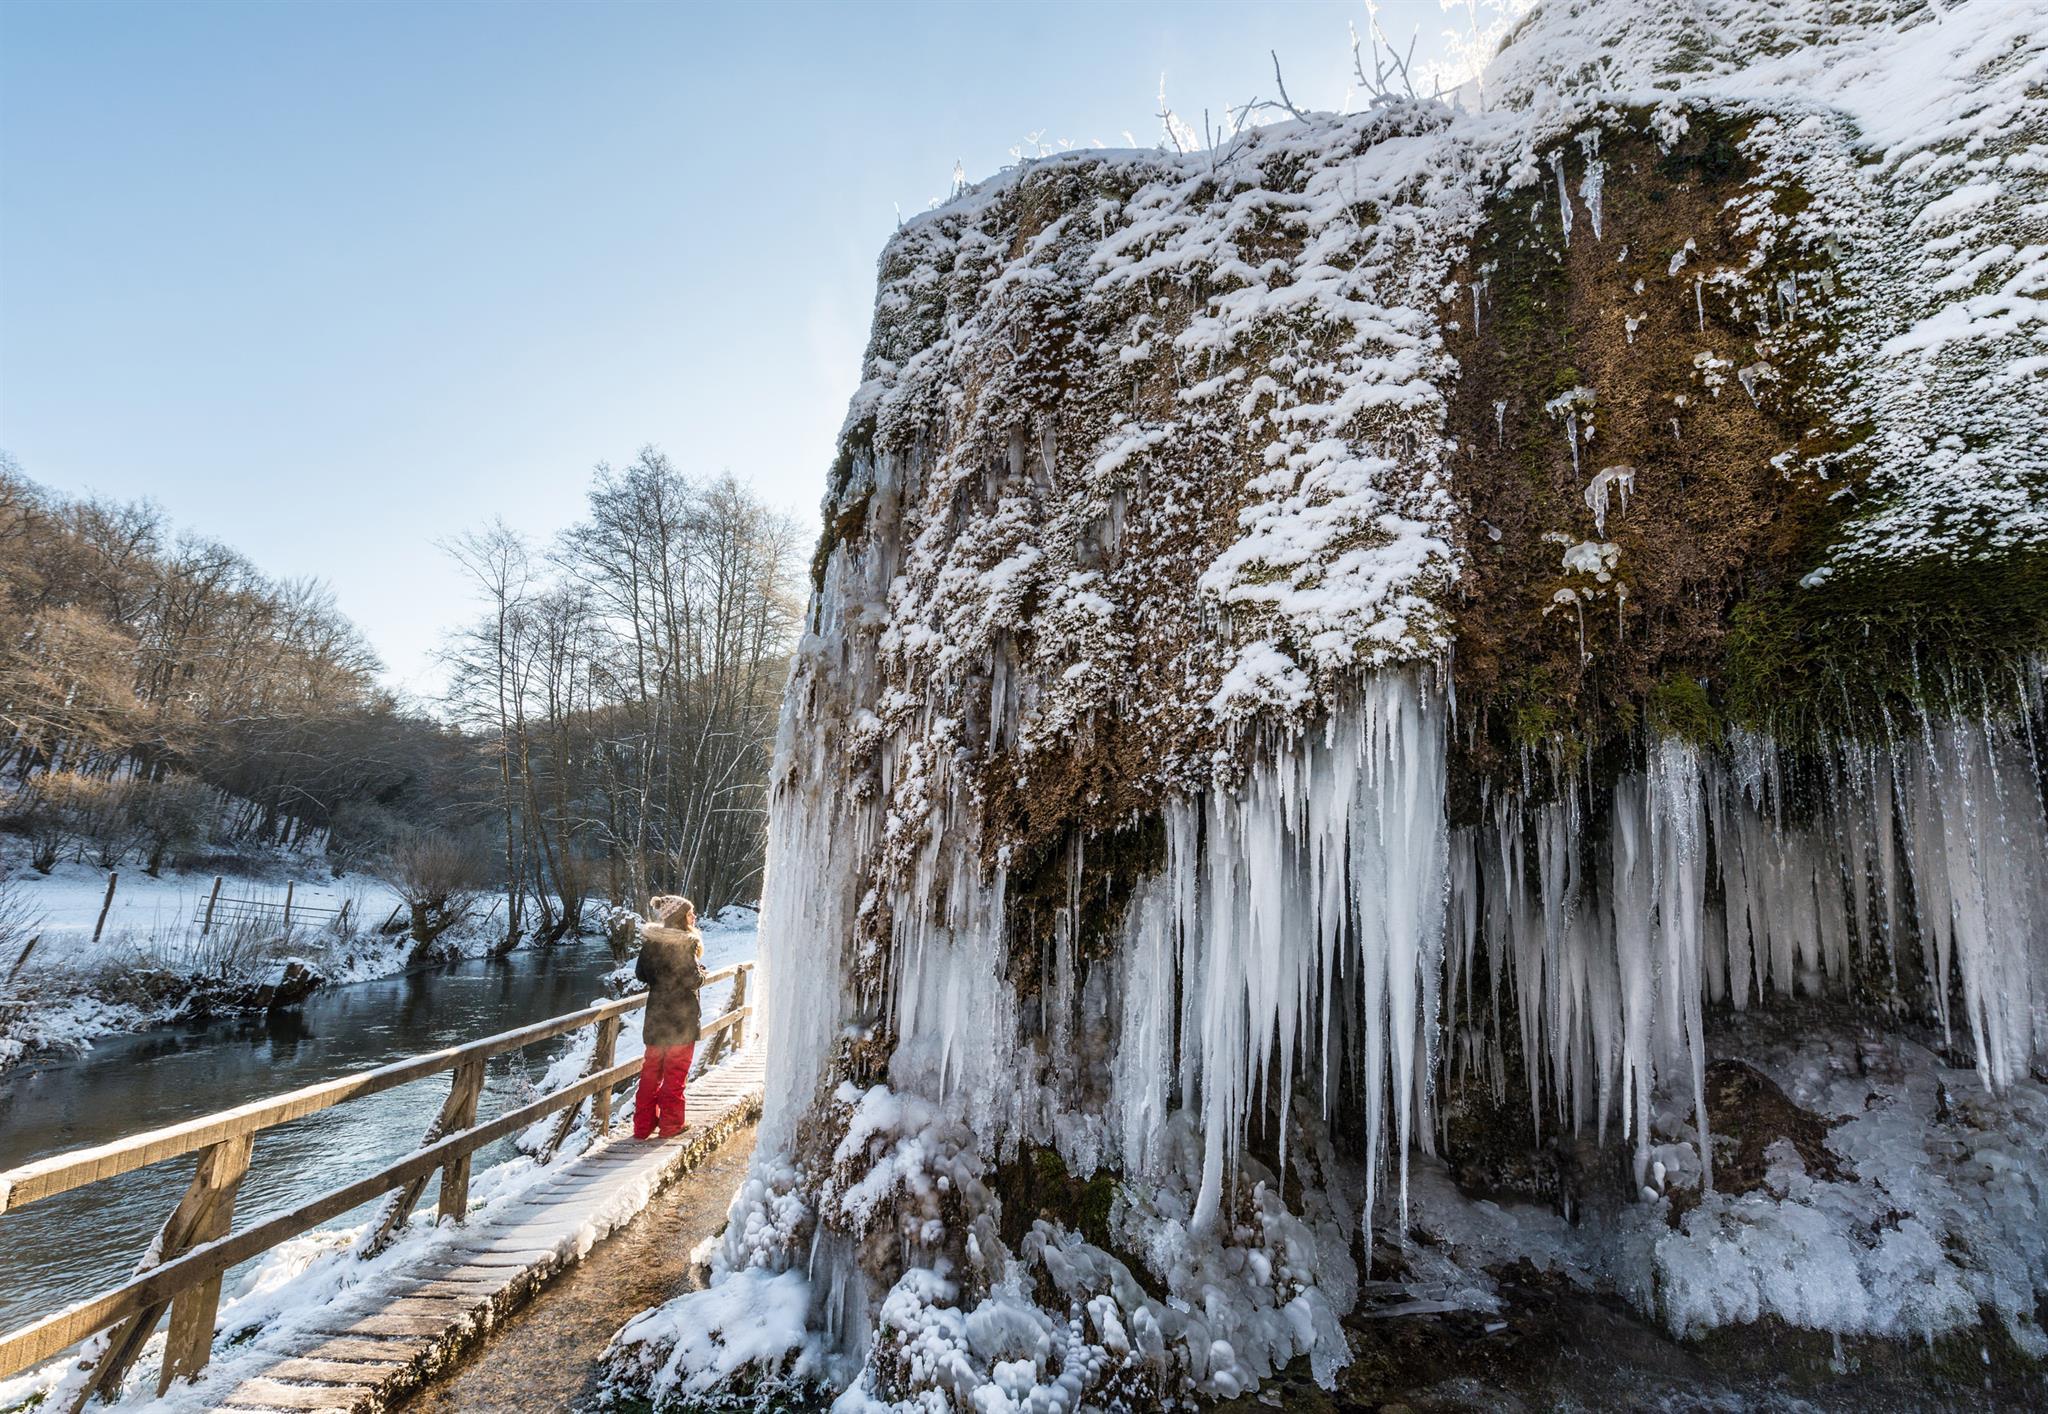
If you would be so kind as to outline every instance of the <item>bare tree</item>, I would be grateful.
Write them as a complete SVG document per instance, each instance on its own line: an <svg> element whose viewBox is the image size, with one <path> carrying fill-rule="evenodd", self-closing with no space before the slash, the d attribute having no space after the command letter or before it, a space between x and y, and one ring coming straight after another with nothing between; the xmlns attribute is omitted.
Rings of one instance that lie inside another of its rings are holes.
<svg viewBox="0 0 2048 1414"><path fill-rule="evenodd" d="M489 872L485 853L473 838L459 835L413 831L396 842L378 864L376 873L408 907L415 958L424 957L436 941L469 914L480 896Z"/></svg>

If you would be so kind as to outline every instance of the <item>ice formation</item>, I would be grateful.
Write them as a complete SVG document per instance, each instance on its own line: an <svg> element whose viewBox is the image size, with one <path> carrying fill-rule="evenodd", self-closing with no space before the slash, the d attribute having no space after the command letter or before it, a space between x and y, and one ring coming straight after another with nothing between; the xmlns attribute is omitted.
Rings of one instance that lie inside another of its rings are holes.
<svg viewBox="0 0 2048 1414"><path fill-rule="evenodd" d="M1962 1192L1902 1178L1926 1085L1841 1142L1874 1146L1860 1180L1771 1161L1769 1195L1723 1188L1729 1119L1709 1110L1717 1034L1824 1000L1924 1037L1913 1064L1973 1069L1989 1134L2034 1134L2048 1058L2048 852L2038 644L1971 680L1886 683L1823 722L1725 714L1713 673L1631 683L1629 729L1574 755L1570 724L1531 709L1506 767L1471 760L1490 708L1454 691L1464 604L1524 531L1460 517L1460 478L1475 452L1551 457L1560 515L1525 535L1543 559L1522 612L1577 635L1571 670L1596 680L1664 575L1642 536L1686 494L1653 460L1713 448L1720 419L1813 416L1763 473L1830 508L1797 581L1812 595L1878 569L1990 562L2048 550L2041 387L2048 46L2012 7L1976 0L1946 11L1733 0L1620 8L1552 0L1493 61L1484 113L1405 101L1246 131L1217 153L1074 153L1026 163L904 226L883 256L874 338L842 441L777 750L763 929L770 1090L753 1174L711 1259L713 1286L622 1331L613 1372L659 1402L714 1390L823 1390L843 1408L1146 1409L1173 1395L1234 1396L1300 1358L1327 1382L1350 1356L1342 1326L1376 1246L1433 1222L1476 1254L1542 1254L1686 1332L1769 1316L1849 1334L1934 1336L1995 1312L2030 1350L2048 1258L2022 1236L2048 1181L2016 1160L1978 1219L1917 1217L1871 1247L1848 1235L1877 1190L1926 1206ZM1512 328L1514 289L1474 252L1484 222L1512 220L1565 259L1629 260L1647 141L1683 168L1728 130L1755 176L1703 229L1638 256L1623 347L1679 371L1646 416L1606 381L1475 392L1475 440L1447 434L1461 371L1445 333ZM1577 1227L1532 1208L1519 1226L1458 1210L1446 1179L1475 1115L1519 1142L1626 1146L1624 1199ZM1772 1244L1836 1264L1839 1300L1771 1283ZM1912 1272L1948 1294L1887 1315L1886 1272Z"/></svg>

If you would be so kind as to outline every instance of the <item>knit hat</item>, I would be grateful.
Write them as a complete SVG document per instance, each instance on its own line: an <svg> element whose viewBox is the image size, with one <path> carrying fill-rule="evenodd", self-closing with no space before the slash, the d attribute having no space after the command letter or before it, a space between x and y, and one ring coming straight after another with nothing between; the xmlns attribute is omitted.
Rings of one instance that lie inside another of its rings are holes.
<svg viewBox="0 0 2048 1414"><path fill-rule="evenodd" d="M683 928L694 913L694 905L688 897L673 895L654 896L649 902L650 921L659 926L677 929Z"/></svg>

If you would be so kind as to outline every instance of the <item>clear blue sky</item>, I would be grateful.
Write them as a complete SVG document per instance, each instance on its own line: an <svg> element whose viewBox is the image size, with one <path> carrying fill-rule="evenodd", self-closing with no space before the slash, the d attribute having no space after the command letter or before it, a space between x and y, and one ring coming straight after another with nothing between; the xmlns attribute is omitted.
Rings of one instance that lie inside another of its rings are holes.
<svg viewBox="0 0 2048 1414"><path fill-rule="evenodd" d="M542 539L576 518L592 464L656 442L690 471L730 470L813 525L818 497L865 338L876 255L897 220L947 190L956 159L973 179L998 171L1026 136L1153 146L1161 72L1175 108L1193 117L1271 90L1269 49L1279 50L1297 104L1338 108L1346 96L1349 21L1363 22L1363 3L655 4L4 3L0 3L0 442L32 477L61 490L157 499L179 523L240 547L273 575L324 577L388 663L394 684L431 691L433 648L472 607L435 541L496 515ZM1420 31L1425 56L1453 22L1434 0L1383 3L1390 32Z"/></svg>

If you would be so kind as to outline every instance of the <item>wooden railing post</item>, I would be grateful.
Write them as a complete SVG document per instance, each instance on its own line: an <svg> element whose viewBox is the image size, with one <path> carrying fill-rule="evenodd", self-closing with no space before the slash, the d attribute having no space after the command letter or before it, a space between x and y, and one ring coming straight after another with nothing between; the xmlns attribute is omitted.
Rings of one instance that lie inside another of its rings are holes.
<svg viewBox="0 0 2048 1414"><path fill-rule="evenodd" d="M748 1017L745 1011L748 986L753 964L741 964L735 977L733 989L728 1009L740 1013L740 1018L731 1029L731 1051L745 1050L746 1042L746 1029Z"/></svg>
<svg viewBox="0 0 2048 1414"><path fill-rule="evenodd" d="M449 1095L439 1113L428 1127L421 1147L426 1147L473 1124L483 1078L483 1060L479 1058L456 1065ZM429 1179L423 1174L395 1192L356 1250L359 1257L368 1259L385 1249L418 1204ZM440 1212L445 1217L449 1210L449 1174L444 1171ZM461 1179L465 1191L460 1205L466 1210L467 1162L464 1158Z"/></svg>
<svg viewBox="0 0 2048 1414"><path fill-rule="evenodd" d="M597 1024L593 1055L580 1078L587 1078L612 1068L617 1039L622 1023L619 1017L607 1017ZM563 1111L536 1157L541 1165L550 1162L568 1136L581 1107L580 1102ZM607 1087L593 1096L593 1144L604 1137L609 1128L611 1093Z"/></svg>
<svg viewBox="0 0 2048 1414"><path fill-rule="evenodd" d="M208 1365L221 1292L222 1275L215 1275L174 1298L158 1388L159 1397L166 1393L174 1379L195 1377ZM189 1246L213 1241L228 1235L238 1189L249 1168L254 1134L227 1141L210 1149L199 1164L199 1177L206 1181L210 1198L196 1225Z"/></svg>
<svg viewBox="0 0 2048 1414"><path fill-rule="evenodd" d="M597 1033L597 1046L594 1064L598 1072L610 1069L615 1062L616 1047L622 1024L622 1018L612 1015L599 1023ZM612 1090L608 1087L598 1091L592 1098L593 1110L593 1143L607 1138L610 1128L613 1097Z"/></svg>
<svg viewBox="0 0 2048 1414"><path fill-rule="evenodd" d="M485 1076L484 1060L477 1058L457 1066L450 1103L454 1111L444 1132L453 1133L472 1127L475 1123L479 1100ZM460 1223L466 1217L472 1152L466 1150L451 1159L442 1170L438 1209L439 1221Z"/></svg>
<svg viewBox="0 0 2048 1414"><path fill-rule="evenodd" d="M167 1306L172 1309L172 1321L159 1383L160 1395L178 1375L197 1375L208 1362L222 1279L217 1274L175 1295L169 1302L152 1303L115 1330L102 1349L90 1375L70 1408L76 1414L96 1393L109 1403L119 1398L123 1378L148 1341ZM236 1193L249 1165L254 1135L246 1134L226 1139L202 1151L189 1187L137 1270L145 1272L201 1244L227 1235Z"/></svg>
<svg viewBox="0 0 2048 1414"><path fill-rule="evenodd" d="M202 930L202 937L208 936L213 925L215 910L224 882L222 876L215 876L206 908Z"/></svg>
<svg viewBox="0 0 2048 1414"><path fill-rule="evenodd" d="M289 937L295 881L288 881L283 910L282 929L287 938Z"/></svg>

